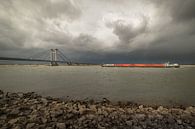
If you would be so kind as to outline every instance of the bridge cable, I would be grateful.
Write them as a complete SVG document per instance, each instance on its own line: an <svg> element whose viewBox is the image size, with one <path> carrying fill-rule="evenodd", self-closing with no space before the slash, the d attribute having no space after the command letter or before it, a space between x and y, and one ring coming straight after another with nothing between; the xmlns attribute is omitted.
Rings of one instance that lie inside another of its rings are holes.
<svg viewBox="0 0 195 129"><path fill-rule="evenodd" d="M58 50L61 55L69 62L71 63L72 61L68 58L59 50Z"/></svg>
<svg viewBox="0 0 195 129"><path fill-rule="evenodd" d="M66 63L70 63L65 59L64 58L61 54L57 53L57 54L62 60L63 61Z"/></svg>

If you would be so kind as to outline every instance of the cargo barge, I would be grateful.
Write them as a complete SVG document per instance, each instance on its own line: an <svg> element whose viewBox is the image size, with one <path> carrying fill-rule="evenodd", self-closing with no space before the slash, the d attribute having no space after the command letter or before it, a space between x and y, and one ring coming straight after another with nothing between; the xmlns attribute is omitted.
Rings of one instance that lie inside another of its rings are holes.
<svg viewBox="0 0 195 129"><path fill-rule="evenodd" d="M102 67L144 67L159 68L178 68L181 66L179 64L175 64L165 63L163 64L103 64Z"/></svg>

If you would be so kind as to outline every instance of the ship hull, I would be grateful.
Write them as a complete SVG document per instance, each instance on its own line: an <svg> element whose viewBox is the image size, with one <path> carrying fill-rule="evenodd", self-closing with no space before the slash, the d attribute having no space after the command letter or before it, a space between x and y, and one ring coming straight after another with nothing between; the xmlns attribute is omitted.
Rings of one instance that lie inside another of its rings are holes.
<svg viewBox="0 0 195 129"><path fill-rule="evenodd" d="M179 67L178 63L177 65L167 64L103 64L102 67L144 67L159 68L166 68L175 67L175 68Z"/></svg>

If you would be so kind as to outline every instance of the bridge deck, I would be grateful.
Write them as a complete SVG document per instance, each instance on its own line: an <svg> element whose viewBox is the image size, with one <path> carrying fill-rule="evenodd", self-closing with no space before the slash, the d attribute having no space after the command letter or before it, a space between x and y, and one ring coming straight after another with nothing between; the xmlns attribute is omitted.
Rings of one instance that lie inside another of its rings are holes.
<svg viewBox="0 0 195 129"><path fill-rule="evenodd" d="M33 59L23 58L19 58L5 57L0 57L0 60L7 60L20 61L33 61L46 62L51 62L51 60L37 59ZM55 62L62 63L66 63L68 62L62 61L56 61Z"/></svg>

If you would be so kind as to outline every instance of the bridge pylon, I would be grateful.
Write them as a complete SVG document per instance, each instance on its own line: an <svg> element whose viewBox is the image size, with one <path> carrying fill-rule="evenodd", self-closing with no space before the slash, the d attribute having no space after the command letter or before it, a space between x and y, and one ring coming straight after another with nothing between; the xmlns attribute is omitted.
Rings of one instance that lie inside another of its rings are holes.
<svg viewBox="0 0 195 129"><path fill-rule="evenodd" d="M50 55L51 65L52 66L58 66L57 59L57 55L58 49L51 49Z"/></svg>

